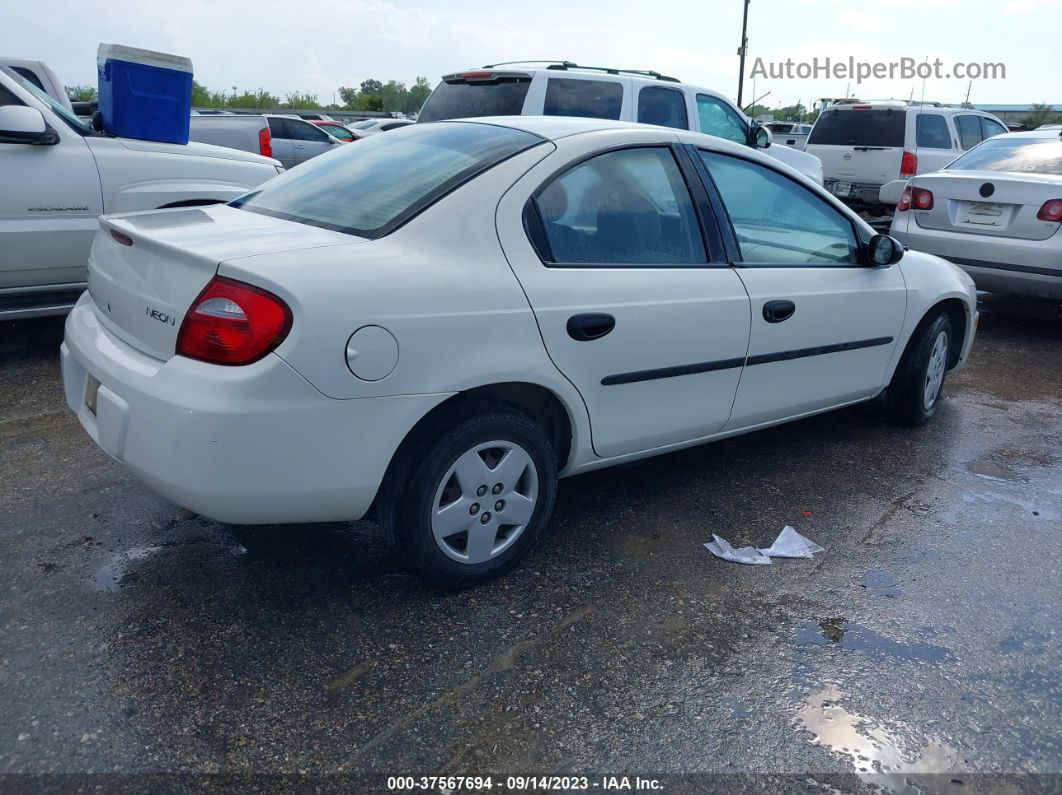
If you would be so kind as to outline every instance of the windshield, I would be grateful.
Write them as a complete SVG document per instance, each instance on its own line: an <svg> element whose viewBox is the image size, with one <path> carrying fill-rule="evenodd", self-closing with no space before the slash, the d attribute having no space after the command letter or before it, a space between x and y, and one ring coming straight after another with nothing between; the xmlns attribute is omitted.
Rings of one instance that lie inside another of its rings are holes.
<svg viewBox="0 0 1062 795"><path fill-rule="evenodd" d="M264 187L233 202L232 206L258 213L373 239L387 234L455 188L507 158L544 141L540 137L524 131L494 125L449 123L426 125L408 125L388 135L372 136L354 146L341 148L332 155L318 157L266 183Z"/></svg>
<svg viewBox="0 0 1062 795"><path fill-rule="evenodd" d="M816 122L808 140L808 144L881 147L903 147L905 138L906 109L883 108L882 109L846 110L829 109L823 112Z"/></svg>
<svg viewBox="0 0 1062 795"><path fill-rule="evenodd" d="M1062 176L1062 139L1056 138L1039 139L1035 138L1002 137L989 139L966 153L947 166L945 170L982 170L1019 173L1029 173Z"/></svg>
<svg viewBox="0 0 1062 795"><path fill-rule="evenodd" d="M418 122L436 121L450 119L489 116L520 115L531 80L527 77L502 77L492 80L479 80L472 82L441 82L427 100L418 118Z"/></svg>
<svg viewBox="0 0 1062 795"><path fill-rule="evenodd" d="M92 128L68 110L59 102L22 76L5 67L1 67L5 74L17 81L22 87L29 91L38 99L48 105L51 110L58 115L71 127L82 134L93 134Z"/></svg>

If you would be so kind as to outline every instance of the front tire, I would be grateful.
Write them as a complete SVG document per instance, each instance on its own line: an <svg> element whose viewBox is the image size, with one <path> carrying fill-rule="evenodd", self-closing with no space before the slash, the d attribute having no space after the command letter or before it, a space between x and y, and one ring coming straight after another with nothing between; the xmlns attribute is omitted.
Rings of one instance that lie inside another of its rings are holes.
<svg viewBox="0 0 1062 795"><path fill-rule="evenodd" d="M914 427L925 424L934 414L939 403L949 363L953 330L948 314L940 313L925 323L917 331L895 373L886 395L886 414L893 422Z"/></svg>
<svg viewBox="0 0 1062 795"><path fill-rule="evenodd" d="M556 493L556 458L548 437L530 417L510 407L498 405L426 436L424 445L411 453L421 458L405 468L405 483L391 485L384 521L395 540L399 553L413 570L436 586L453 589L472 587L514 569L551 517Z"/></svg>

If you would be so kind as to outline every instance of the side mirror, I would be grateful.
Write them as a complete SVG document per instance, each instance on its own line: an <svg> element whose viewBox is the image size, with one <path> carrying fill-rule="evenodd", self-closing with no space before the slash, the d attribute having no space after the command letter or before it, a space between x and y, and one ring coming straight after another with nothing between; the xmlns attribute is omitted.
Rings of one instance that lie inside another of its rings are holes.
<svg viewBox="0 0 1062 795"><path fill-rule="evenodd" d="M0 143L16 143L40 145L52 145L59 143L59 138L56 132L49 128L42 113L36 108L18 105L2 105L0 109Z"/></svg>
<svg viewBox="0 0 1062 795"><path fill-rule="evenodd" d="M749 139L748 145L757 149L766 149L770 147L773 139L771 132L766 127L762 126L759 122L753 121L750 126Z"/></svg>
<svg viewBox="0 0 1062 795"><path fill-rule="evenodd" d="M904 254L904 247L899 241L889 235L877 234L870 239L868 246L868 256L870 264L876 267L886 267L900 261Z"/></svg>

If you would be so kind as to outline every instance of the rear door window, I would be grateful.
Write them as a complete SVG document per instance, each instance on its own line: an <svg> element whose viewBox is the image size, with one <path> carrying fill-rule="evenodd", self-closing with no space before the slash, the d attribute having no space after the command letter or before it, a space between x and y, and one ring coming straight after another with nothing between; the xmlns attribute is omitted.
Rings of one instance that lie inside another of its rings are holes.
<svg viewBox="0 0 1062 795"><path fill-rule="evenodd" d="M1004 126L991 119L985 117L981 117L982 133L984 138L987 138L1001 134L1009 132Z"/></svg>
<svg viewBox="0 0 1062 795"><path fill-rule="evenodd" d="M637 120L641 123L651 124L681 129L689 129L684 92L675 89L652 86L648 86L641 89L638 96L638 109Z"/></svg>
<svg viewBox="0 0 1062 795"><path fill-rule="evenodd" d="M290 139L291 136L285 127L283 119L275 118L269 118L268 121L271 135L273 138Z"/></svg>
<svg viewBox="0 0 1062 795"><path fill-rule="evenodd" d="M618 120L621 112L623 93L622 83L611 81L575 79L569 78L551 78L548 80L544 108L544 115L553 116L571 116Z"/></svg>
<svg viewBox="0 0 1062 795"><path fill-rule="evenodd" d="M835 108L826 110L820 115L809 137L808 144L851 146L867 146L893 148L902 148L905 142L906 122L906 110L899 108L884 108L856 110L849 109L841 110Z"/></svg>
<svg viewBox="0 0 1062 795"><path fill-rule="evenodd" d="M232 206L261 214L369 238L385 235L453 190L507 158L543 142L543 138L521 130L485 124L455 123L414 126L394 136L372 135L354 147L343 147L334 157L313 159L265 183L261 188L233 202Z"/></svg>
<svg viewBox="0 0 1062 795"><path fill-rule="evenodd" d="M429 97L419 115L418 122L500 115L520 115L531 81L530 76L518 76L484 80L441 82Z"/></svg>
<svg viewBox="0 0 1062 795"><path fill-rule="evenodd" d="M284 124L288 130L288 137L294 140L310 141L322 143L326 143L330 140L328 134L316 126L308 122L292 119L286 119Z"/></svg>
<svg viewBox="0 0 1062 795"><path fill-rule="evenodd" d="M959 141L962 149L967 150L975 146L983 140L980 123L980 117L973 115L961 115L955 117L955 122L959 135Z"/></svg>
<svg viewBox="0 0 1062 795"><path fill-rule="evenodd" d="M951 135L945 117L938 114L919 113L916 120L916 138L917 146L921 148L952 149Z"/></svg>
<svg viewBox="0 0 1062 795"><path fill-rule="evenodd" d="M660 146L619 150L601 154L574 167L556 179L537 195L536 203L551 252L550 260L557 264L611 266L625 264L641 266L661 266L706 263L705 249L693 203L674 157L669 149Z"/></svg>

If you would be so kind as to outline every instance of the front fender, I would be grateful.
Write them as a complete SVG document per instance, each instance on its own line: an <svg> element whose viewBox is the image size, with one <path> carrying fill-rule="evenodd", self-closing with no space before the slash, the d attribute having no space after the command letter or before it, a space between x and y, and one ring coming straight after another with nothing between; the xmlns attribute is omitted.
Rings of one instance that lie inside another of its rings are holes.
<svg viewBox="0 0 1062 795"><path fill-rule="evenodd" d="M907 311L895 355L890 365L888 376L890 380L912 337L925 317L935 308L947 302L958 302L964 310L964 330L963 343L955 367L961 366L969 356L976 330L977 310L976 289L972 279L957 266L937 256L921 252L907 251L901 261L895 266L900 268L906 284L908 297Z"/></svg>

